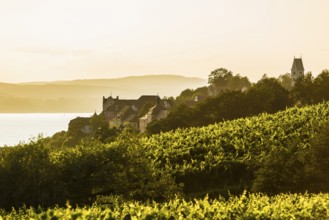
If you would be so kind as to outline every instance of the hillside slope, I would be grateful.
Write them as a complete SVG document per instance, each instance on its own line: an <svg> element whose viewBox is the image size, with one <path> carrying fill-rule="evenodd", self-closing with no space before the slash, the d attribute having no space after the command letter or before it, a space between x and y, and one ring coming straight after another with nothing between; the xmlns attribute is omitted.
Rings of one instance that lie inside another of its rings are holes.
<svg viewBox="0 0 329 220"><path fill-rule="evenodd" d="M68 200L72 204L89 204L98 196L118 195L127 198L142 200L150 199L162 200L167 199L182 191L187 198L195 198L207 195L211 198L218 198L219 195L240 194L245 190L275 194L286 192L329 192L328 182L328 145L315 145L311 140L320 131L327 130L325 135L329 134L329 129L321 129L329 119L329 102L302 108L292 108L272 115L264 114L255 117L240 119L198 128L183 129L142 138L126 130L115 141L105 144L96 140L86 140L76 146L70 147L56 141L60 134L51 142L47 139L42 139L18 146L1 148L2 161L0 165L0 206L5 208L20 207L24 204L36 207L41 204L47 207L58 205L64 206Z"/></svg>
<svg viewBox="0 0 329 220"><path fill-rule="evenodd" d="M149 75L145 76L135 76L112 79L102 79L80 80L68 81L46 82L37 82L13 84L0 83L0 112L93 112L95 111L100 112L102 108L102 96L118 96L123 99L136 99L143 95L158 95L161 97L179 96L180 92L188 88L196 88L206 85L206 80L199 78L194 78L172 75Z"/></svg>
<svg viewBox="0 0 329 220"><path fill-rule="evenodd" d="M329 119L329 102L322 104L300 108L295 107L275 114L262 114L256 117L246 118L216 124L198 128L179 129L173 132L169 132L156 135L144 139L145 150L149 153L157 167L164 169L173 174L178 183L183 183L185 192L189 194L214 191L224 193L230 189L232 193L235 190L239 191L251 187L251 183L254 179L255 171L266 161L269 154L278 149L287 149L293 145L297 145L299 149L307 149L310 145L310 140Z"/></svg>

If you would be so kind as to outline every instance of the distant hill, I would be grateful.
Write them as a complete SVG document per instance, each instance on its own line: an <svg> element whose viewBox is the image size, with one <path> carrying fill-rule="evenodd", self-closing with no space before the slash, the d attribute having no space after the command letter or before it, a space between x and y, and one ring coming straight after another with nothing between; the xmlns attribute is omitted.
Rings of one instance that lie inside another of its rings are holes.
<svg viewBox="0 0 329 220"><path fill-rule="evenodd" d="M0 83L0 112L88 112L101 111L102 107L102 97L111 95L115 97L118 96L122 99L135 99L143 95L158 95L162 97L178 96L182 90L189 88L193 89L202 86L206 86L207 82L205 79L180 76L176 75L147 75L145 76L133 76L121 78L107 79L94 79L65 81L43 82L34 82L14 84Z"/></svg>

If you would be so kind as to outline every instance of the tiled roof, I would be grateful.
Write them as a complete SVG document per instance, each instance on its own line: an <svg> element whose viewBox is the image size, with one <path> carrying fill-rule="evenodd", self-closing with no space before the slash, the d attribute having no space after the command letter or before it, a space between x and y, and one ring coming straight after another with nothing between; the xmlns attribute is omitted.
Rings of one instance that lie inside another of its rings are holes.
<svg viewBox="0 0 329 220"><path fill-rule="evenodd" d="M126 113L130 110L130 107L128 106L124 106L118 113L121 117L125 117Z"/></svg>
<svg viewBox="0 0 329 220"><path fill-rule="evenodd" d="M304 70L303 63L301 58L294 58L293 65L292 64L292 69L296 69L297 71L300 70Z"/></svg>
<svg viewBox="0 0 329 220"><path fill-rule="evenodd" d="M149 110L152 114L157 115L160 111L164 110L168 110L172 108L174 105L174 101L172 100L161 100L160 96L152 95L144 95L139 98L140 99L135 100L131 100L119 99L118 96L115 100L111 97L107 98L103 97L103 107L107 113L111 113L112 116L115 115L114 117L118 115L126 122L138 121L137 120L137 115L138 111L142 109L144 105L148 104L146 103L152 104L152 106ZM109 117L108 115L107 119L111 119L110 115ZM110 102L112 103L107 103Z"/></svg>
<svg viewBox="0 0 329 220"><path fill-rule="evenodd" d="M138 102L141 106L147 103L157 104L157 102L161 100L159 96L151 95L145 95L141 96L138 100Z"/></svg>

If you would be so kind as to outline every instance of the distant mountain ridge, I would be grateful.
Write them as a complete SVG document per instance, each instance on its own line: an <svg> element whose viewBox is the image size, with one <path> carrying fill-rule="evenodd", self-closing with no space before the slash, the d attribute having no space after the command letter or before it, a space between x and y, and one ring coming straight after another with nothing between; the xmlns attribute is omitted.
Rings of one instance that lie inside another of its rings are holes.
<svg viewBox="0 0 329 220"><path fill-rule="evenodd" d="M188 88L192 89L207 85L206 79L192 77L188 77L176 75L146 75L144 76L132 76L120 78L106 79L87 79L67 81L39 82L31 82L11 84L9 83L0 83L0 112L88 112L101 111L102 97L111 95L118 96L123 99L135 99L143 95L158 95L161 97L179 96L180 92Z"/></svg>
<svg viewBox="0 0 329 220"><path fill-rule="evenodd" d="M187 80L190 82L198 82L202 81L206 82L206 80L201 78L195 77L189 77L178 75L144 75L142 76L131 76L115 78L111 78L89 79L82 79L70 80L52 81L34 82L30 82L16 83L19 85L50 85L48 84L65 85L71 84L80 85L107 85L111 83L124 83L122 84L131 83L133 79L134 83L138 82L145 83L145 81L159 81L157 80L166 81L171 81L169 82L175 81L181 83L179 82Z"/></svg>

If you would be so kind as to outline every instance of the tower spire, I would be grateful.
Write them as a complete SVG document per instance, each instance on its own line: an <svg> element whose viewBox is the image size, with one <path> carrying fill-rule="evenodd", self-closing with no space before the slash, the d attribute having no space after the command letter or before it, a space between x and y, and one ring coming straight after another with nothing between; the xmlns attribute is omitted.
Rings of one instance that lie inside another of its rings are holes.
<svg viewBox="0 0 329 220"><path fill-rule="evenodd" d="M294 56L293 64L291 70L292 86L294 86L294 85L299 78L304 77L304 68L302 60L302 53L300 58L295 58Z"/></svg>

